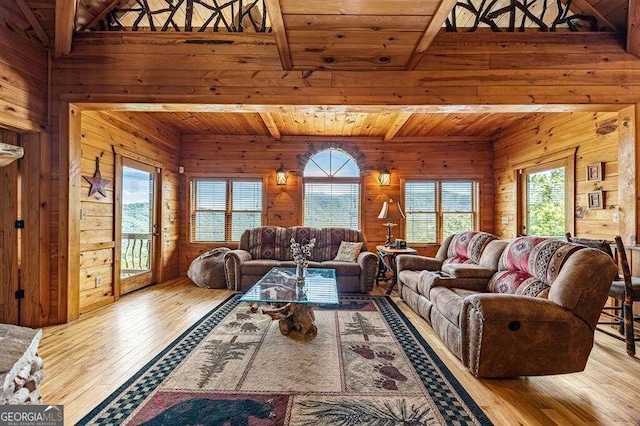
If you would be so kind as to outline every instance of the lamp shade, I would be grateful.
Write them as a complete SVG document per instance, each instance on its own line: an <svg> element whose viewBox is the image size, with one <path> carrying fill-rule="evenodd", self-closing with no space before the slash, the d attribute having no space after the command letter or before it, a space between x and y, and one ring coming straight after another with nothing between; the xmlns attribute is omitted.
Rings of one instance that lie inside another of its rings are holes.
<svg viewBox="0 0 640 426"><path fill-rule="evenodd" d="M279 185L286 185L287 183L287 173L285 169L284 169L282 165L280 168L276 170L276 184Z"/></svg>
<svg viewBox="0 0 640 426"><path fill-rule="evenodd" d="M379 182L380 186L390 186L391 174L386 168L382 170L381 170L378 177Z"/></svg>
<svg viewBox="0 0 640 426"><path fill-rule="evenodd" d="M385 219L390 221L396 219L405 218L405 215L402 210L399 202L394 202L393 199L389 199L389 201L385 201L379 214L378 219Z"/></svg>

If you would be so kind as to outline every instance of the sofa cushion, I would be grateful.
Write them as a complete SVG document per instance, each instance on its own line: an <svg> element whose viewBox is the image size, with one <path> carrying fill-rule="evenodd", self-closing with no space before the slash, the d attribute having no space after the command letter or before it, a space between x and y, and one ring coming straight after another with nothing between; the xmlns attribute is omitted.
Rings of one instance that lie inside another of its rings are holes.
<svg viewBox="0 0 640 426"><path fill-rule="evenodd" d="M287 260L289 261L283 261L279 262L277 266L283 268L297 268L297 267L296 263L292 260ZM307 266L309 268L322 268L322 267L320 262L316 262L310 261Z"/></svg>
<svg viewBox="0 0 640 426"><path fill-rule="evenodd" d="M585 247L555 239L526 236L517 238L509 243L501 256L499 264L499 271L491 278L488 288L490 292L512 294L546 298L550 288L568 258L574 253Z"/></svg>
<svg viewBox="0 0 640 426"><path fill-rule="evenodd" d="M418 288L418 284L420 273L420 271L410 270L403 270L398 273L398 281L410 288L414 293L419 293Z"/></svg>
<svg viewBox="0 0 640 426"><path fill-rule="evenodd" d="M470 295L478 294L478 292L467 290L437 286L432 288L429 295L429 299L438 311L453 324L459 327L460 321L460 314L462 309L464 298Z"/></svg>
<svg viewBox="0 0 640 426"><path fill-rule="evenodd" d="M359 276L361 272L361 266L357 263L331 260L331 261L320 262L320 267L324 269L336 269L336 276Z"/></svg>
<svg viewBox="0 0 640 426"><path fill-rule="evenodd" d="M461 233L454 236L449 245L447 253L447 259L444 263L472 263L479 264L481 256L488 243L498 238L495 235L484 232L469 231Z"/></svg>
<svg viewBox="0 0 640 426"><path fill-rule="evenodd" d="M484 278L488 279L492 277L496 270L487 269L479 265L468 263L470 264L446 264L442 266L442 271L454 277L459 278Z"/></svg>
<svg viewBox="0 0 640 426"><path fill-rule="evenodd" d="M271 226L262 226L245 231L241 238L239 248L248 251L251 255L253 259L263 259L286 260L291 259L290 248L290 237L287 228Z"/></svg>
<svg viewBox="0 0 640 426"><path fill-rule="evenodd" d="M240 270L243 275L265 275L272 267L279 267L280 261L276 260L264 259L259 259L255 260L251 260L242 262L240 266Z"/></svg>
<svg viewBox="0 0 640 426"><path fill-rule="evenodd" d="M313 253L319 257L312 259L322 262L335 259L339 249L340 245L343 241L348 242L364 242L361 231L346 228L336 227L329 227L318 230L319 236L316 243L317 253ZM361 250L367 250L363 243Z"/></svg>

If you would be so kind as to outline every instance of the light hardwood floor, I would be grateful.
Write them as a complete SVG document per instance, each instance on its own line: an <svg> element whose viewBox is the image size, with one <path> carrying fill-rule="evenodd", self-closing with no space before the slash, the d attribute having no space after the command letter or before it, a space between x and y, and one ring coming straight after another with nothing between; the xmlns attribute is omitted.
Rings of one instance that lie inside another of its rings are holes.
<svg viewBox="0 0 640 426"><path fill-rule="evenodd" d="M65 404L65 424L75 423L123 383L164 347L196 321L231 294L225 290L207 290L196 287L185 277L141 290L122 298L116 303L86 314L70 324L45 328L40 350L45 366L45 377L42 387L44 402L51 404ZM623 343L601 333L596 333L596 342L585 372L561 376L540 377L503 380L479 380L473 377L441 343L428 324L396 297L393 298L462 384L496 425L568 425L611 424L640 425L640 359L627 357ZM383 294L386 284L375 288L374 294Z"/></svg>

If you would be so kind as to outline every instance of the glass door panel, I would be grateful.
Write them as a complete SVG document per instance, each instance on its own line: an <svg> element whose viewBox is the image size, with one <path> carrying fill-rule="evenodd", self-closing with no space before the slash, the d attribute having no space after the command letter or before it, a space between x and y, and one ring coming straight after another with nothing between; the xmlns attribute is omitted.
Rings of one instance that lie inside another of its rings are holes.
<svg viewBox="0 0 640 426"><path fill-rule="evenodd" d="M155 199L155 169L149 166L134 164L130 161L125 160L122 169L121 235L120 240L120 263L121 293L126 293L154 282L154 263Z"/></svg>

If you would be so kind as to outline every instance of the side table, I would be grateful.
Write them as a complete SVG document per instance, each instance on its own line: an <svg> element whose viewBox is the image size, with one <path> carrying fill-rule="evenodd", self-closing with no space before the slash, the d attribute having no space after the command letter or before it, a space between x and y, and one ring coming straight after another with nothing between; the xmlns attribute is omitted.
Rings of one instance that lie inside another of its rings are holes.
<svg viewBox="0 0 640 426"><path fill-rule="evenodd" d="M376 248L382 262L384 264L385 270L381 270L377 280L381 280L380 277L386 270L390 270L392 274L391 283L386 292L387 296L391 293L397 282L397 272L396 257L401 254L416 255L417 251L412 248L402 248L389 247L382 245L378 245Z"/></svg>

